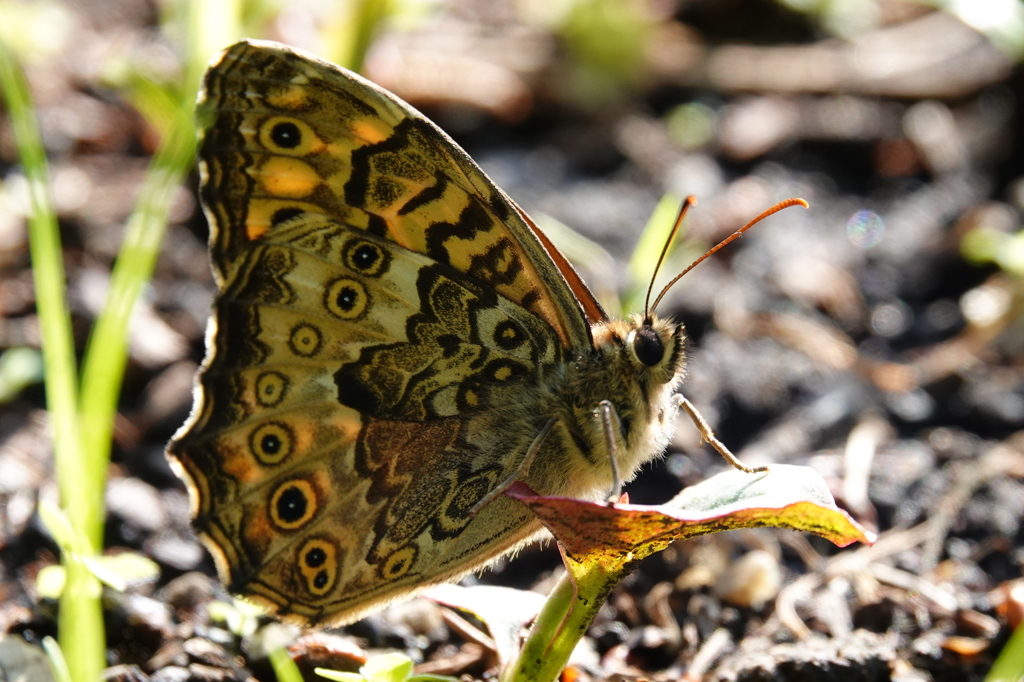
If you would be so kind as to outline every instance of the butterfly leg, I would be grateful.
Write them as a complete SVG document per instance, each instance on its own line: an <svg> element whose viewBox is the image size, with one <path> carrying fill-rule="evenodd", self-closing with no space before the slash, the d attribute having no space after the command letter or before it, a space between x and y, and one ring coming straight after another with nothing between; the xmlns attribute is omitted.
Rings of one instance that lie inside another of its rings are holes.
<svg viewBox="0 0 1024 682"><path fill-rule="evenodd" d="M707 442L722 455L725 460L735 468L748 473L757 473L767 471L768 466L750 467L743 464L714 434L712 429L693 404L680 394L676 394L673 399L678 407L682 407L690 417L700 433L703 440Z"/></svg>
<svg viewBox="0 0 1024 682"><path fill-rule="evenodd" d="M596 412L596 416L600 422L608 450L613 480L613 484L606 497L606 501L610 505L619 501L622 493L622 482L618 466L618 443L617 434L621 433L621 424L618 414L610 401L604 400L599 403Z"/></svg>
<svg viewBox="0 0 1024 682"><path fill-rule="evenodd" d="M522 460L513 472L508 477L470 508L469 515L474 515L494 500L525 474L540 448L543 442L554 426L558 418L552 418L540 431L531 444Z"/></svg>

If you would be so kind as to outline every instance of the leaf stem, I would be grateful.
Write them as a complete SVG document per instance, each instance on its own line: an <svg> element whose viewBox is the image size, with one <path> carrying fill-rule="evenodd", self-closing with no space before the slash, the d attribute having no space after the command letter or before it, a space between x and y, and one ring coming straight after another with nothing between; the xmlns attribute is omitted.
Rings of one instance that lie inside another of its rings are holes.
<svg viewBox="0 0 1024 682"><path fill-rule="evenodd" d="M568 569L553 589L530 631L518 656L502 671L500 682L550 682L556 680L565 668L577 644L584 635L611 591L629 572L632 562L579 562L563 554L563 561Z"/></svg>

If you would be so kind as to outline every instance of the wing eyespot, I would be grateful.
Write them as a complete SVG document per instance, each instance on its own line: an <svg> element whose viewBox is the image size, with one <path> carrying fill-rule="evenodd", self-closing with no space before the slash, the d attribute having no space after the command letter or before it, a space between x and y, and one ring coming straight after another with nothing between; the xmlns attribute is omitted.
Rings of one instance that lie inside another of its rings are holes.
<svg viewBox="0 0 1024 682"><path fill-rule="evenodd" d="M490 361L485 367L481 374L481 378L495 382L501 382L518 381L528 375L529 370L523 364L507 359Z"/></svg>
<svg viewBox="0 0 1024 682"><path fill-rule="evenodd" d="M301 528L312 519L318 508L317 497L311 484L306 480L299 478L289 480L278 486L270 500L270 518L276 527L282 530L292 531Z"/></svg>
<svg viewBox="0 0 1024 682"><path fill-rule="evenodd" d="M274 116L259 124L258 133L258 142L266 150L271 153L289 156L302 156L319 151L324 148L324 144L307 122L298 118L287 116Z"/></svg>
<svg viewBox="0 0 1024 682"><path fill-rule="evenodd" d="M342 277L332 281L325 290L324 301L325 306L330 313L343 320L356 320L363 316L369 306L369 295L364 285L355 279Z"/></svg>
<svg viewBox="0 0 1024 682"><path fill-rule="evenodd" d="M286 149L293 149L301 144L302 138L298 126L291 122L279 122L271 128L270 135L271 139L278 147Z"/></svg>
<svg viewBox="0 0 1024 682"><path fill-rule="evenodd" d="M358 239L350 240L345 246L342 255L344 263L351 269L371 277L379 277L387 271L390 265L390 256L382 247L369 241Z"/></svg>
<svg viewBox="0 0 1024 682"><path fill-rule="evenodd" d="M391 581L397 580L407 574L414 564L418 553L418 548L413 545L407 545L391 553L381 566L380 571L381 575L384 580Z"/></svg>
<svg viewBox="0 0 1024 682"><path fill-rule="evenodd" d="M513 350L521 346L526 340L526 336L521 327L515 322L511 320L504 320L496 325L493 334L493 341L499 347L505 350Z"/></svg>
<svg viewBox="0 0 1024 682"><path fill-rule="evenodd" d="M260 374L257 378L255 384L255 398L261 407L274 407L280 404L287 394L291 382L283 373L276 371L268 371Z"/></svg>
<svg viewBox="0 0 1024 682"><path fill-rule="evenodd" d="M272 151L285 152L291 152L298 148L303 142L303 131L298 122L284 117L275 117L265 123L261 132L261 141L266 148Z"/></svg>
<svg viewBox="0 0 1024 682"><path fill-rule="evenodd" d="M336 544L323 538L312 538L304 543L299 549L297 555L297 563L307 591L314 596L322 596L328 593L334 586L337 580L339 561L339 551Z"/></svg>
<svg viewBox="0 0 1024 682"><path fill-rule="evenodd" d="M288 426L280 422L275 421L260 426L253 431L249 440L250 450L259 462L265 466L274 466L285 460L293 452L295 442L294 435Z"/></svg>
<svg viewBox="0 0 1024 682"><path fill-rule="evenodd" d="M321 349L323 342L323 336L321 331L314 325L307 323L301 323L293 327L289 335L288 345L291 351L296 355L306 358L312 358L316 356Z"/></svg>

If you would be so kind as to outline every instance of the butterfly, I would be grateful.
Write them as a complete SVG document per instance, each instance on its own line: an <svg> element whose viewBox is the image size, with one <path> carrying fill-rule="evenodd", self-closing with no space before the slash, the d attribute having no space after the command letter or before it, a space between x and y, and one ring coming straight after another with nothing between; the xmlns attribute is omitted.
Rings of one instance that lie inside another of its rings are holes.
<svg viewBox="0 0 1024 682"><path fill-rule="evenodd" d="M675 392L683 378L686 338L683 326L646 312L626 319L610 319L567 260L519 207L491 181L455 142L407 103L354 73L282 44L250 40L231 45L210 63L198 100L200 194L210 225L210 256L217 287L192 414L168 446L168 455L190 490L194 527L214 558L220 576L231 591L260 602L283 617L305 623L345 623L419 589L478 569L536 537L542 527L521 504L499 493L517 479L542 494L601 500L666 448L685 400Z"/></svg>

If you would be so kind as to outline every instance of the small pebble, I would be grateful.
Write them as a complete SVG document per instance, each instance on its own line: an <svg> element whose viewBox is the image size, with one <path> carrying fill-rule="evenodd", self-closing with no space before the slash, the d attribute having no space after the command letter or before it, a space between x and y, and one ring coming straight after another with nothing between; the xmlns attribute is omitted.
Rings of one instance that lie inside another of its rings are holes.
<svg viewBox="0 0 1024 682"><path fill-rule="evenodd" d="M782 583L781 569L775 557L765 550L752 550L728 566L725 571L715 583L714 592L722 599L738 606L759 609L777 595Z"/></svg>
<svg viewBox="0 0 1024 682"><path fill-rule="evenodd" d="M136 665L118 665L106 669L102 674L100 679L104 682L151 682L151 678L147 675Z"/></svg>
<svg viewBox="0 0 1024 682"><path fill-rule="evenodd" d="M41 647L31 644L17 636L1 636L0 641L0 679L13 681L17 682L23 680L27 682L55 682L51 669L48 658Z"/></svg>
<svg viewBox="0 0 1024 682"><path fill-rule="evenodd" d="M188 682L190 678L190 673L187 668L176 666L168 666L160 669L153 673L150 678L150 682Z"/></svg>
<svg viewBox="0 0 1024 682"><path fill-rule="evenodd" d="M230 668L236 664L235 658L227 653L223 647L207 639L195 637L184 642L182 646L183 650L193 662L215 667Z"/></svg>

